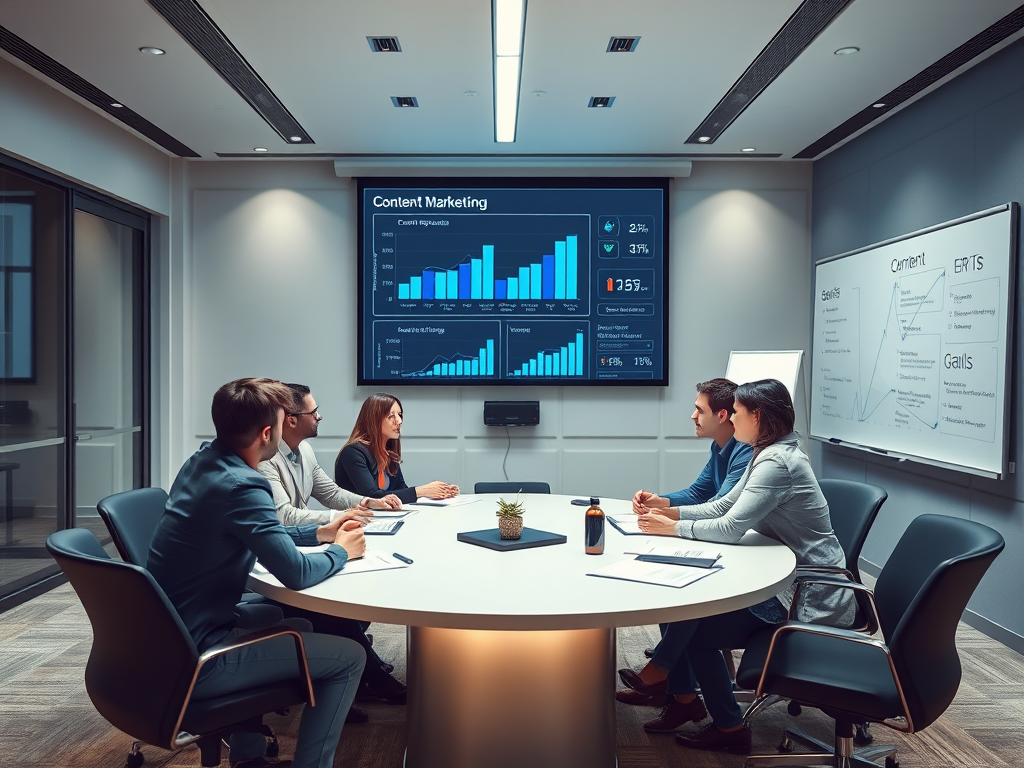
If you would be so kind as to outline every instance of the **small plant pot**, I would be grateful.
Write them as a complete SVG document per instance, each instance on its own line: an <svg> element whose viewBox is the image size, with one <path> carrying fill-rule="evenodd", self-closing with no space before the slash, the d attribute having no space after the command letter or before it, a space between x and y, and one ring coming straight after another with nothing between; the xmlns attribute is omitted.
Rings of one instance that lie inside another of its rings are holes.
<svg viewBox="0 0 1024 768"><path fill-rule="evenodd" d="M523 528L523 521L522 517L517 517L499 516L498 525L501 539L508 540L518 540L521 536Z"/></svg>

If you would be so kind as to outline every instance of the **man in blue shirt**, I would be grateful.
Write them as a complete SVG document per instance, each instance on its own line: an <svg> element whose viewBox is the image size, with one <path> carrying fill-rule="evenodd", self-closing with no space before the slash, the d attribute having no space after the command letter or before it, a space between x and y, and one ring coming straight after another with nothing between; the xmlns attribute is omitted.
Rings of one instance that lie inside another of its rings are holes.
<svg viewBox="0 0 1024 768"><path fill-rule="evenodd" d="M256 470L258 463L277 453L285 410L291 407L292 392L280 382L268 379L241 379L222 386L213 397L212 415L218 439L204 445L181 467L150 548L147 567L170 599L201 653L214 645L283 620L279 607L258 604L250 615L240 615L236 608L256 558L289 589L304 590L342 569L349 559L361 557L366 547L359 521L338 519L327 525L284 526L278 520L269 481ZM356 693L365 660L363 649L350 639L302 631L316 703L303 711L293 764L298 768L331 768L346 714ZM241 648L219 657L202 669L194 690L194 699L213 698L236 690L294 677L297 667L293 639L284 637ZM266 742L256 721L232 734L230 761L233 768L292 765L291 761L268 761L264 756ZM301 554L295 545L330 544L323 553ZM309 623L297 618L288 623L304 630L310 629Z"/></svg>
<svg viewBox="0 0 1024 768"><path fill-rule="evenodd" d="M692 416L697 437L711 438L710 458L696 480L687 488L670 494L660 495L640 489L633 497L633 510L639 514L655 509L693 505L711 501L727 494L745 472L753 453L751 445L736 441L731 416L733 412L734 395L737 385L728 379L716 378L696 385L697 395ZM648 686L644 679L646 668L638 674L629 669L620 670L620 676L630 689L616 692L616 700L635 705L660 705L668 689L663 693L660 688ZM652 658L651 665L661 669L671 669L682 651L681 647L674 647L663 641L653 650L646 653ZM661 626L663 636L667 624Z"/></svg>

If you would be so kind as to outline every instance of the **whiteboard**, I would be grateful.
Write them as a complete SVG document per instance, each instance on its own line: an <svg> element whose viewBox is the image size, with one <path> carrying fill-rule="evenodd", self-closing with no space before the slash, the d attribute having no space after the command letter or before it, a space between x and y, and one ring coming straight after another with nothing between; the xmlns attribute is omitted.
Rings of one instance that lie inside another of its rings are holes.
<svg viewBox="0 0 1024 768"><path fill-rule="evenodd" d="M747 383L763 379L777 379L786 386L793 402L796 403L796 390L803 350L791 351L731 351L725 377L737 384Z"/></svg>
<svg viewBox="0 0 1024 768"><path fill-rule="evenodd" d="M1004 475L1007 461L1010 336L1016 261L1017 203L1011 203L817 263L815 272L810 433L813 438L993 477Z"/></svg>

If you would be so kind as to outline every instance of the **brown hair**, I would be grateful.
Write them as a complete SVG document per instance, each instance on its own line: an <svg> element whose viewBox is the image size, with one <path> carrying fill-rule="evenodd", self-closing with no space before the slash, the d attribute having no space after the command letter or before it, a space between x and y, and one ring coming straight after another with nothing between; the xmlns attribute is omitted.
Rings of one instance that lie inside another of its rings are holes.
<svg viewBox="0 0 1024 768"><path fill-rule="evenodd" d="M354 428L345 446L358 442L367 445L378 466L378 470L386 471L390 475L395 475L401 462L401 438L386 440L380 427L396 402L402 408L401 402L395 396L388 393L375 393L366 399L361 406Z"/></svg>
<svg viewBox="0 0 1024 768"><path fill-rule="evenodd" d="M749 410L758 414L758 438L751 444L755 448L762 448L772 444L794 431L795 413L788 389L779 381L772 378L739 385L735 391L735 400Z"/></svg>
<svg viewBox="0 0 1024 768"><path fill-rule="evenodd" d="M286 410L286 415L295 415L303 408L305 397L311 393L310 388L305 385L293 383L284 383L291 390L292 396L292 404Z"/></svg>
<svg viewBox="0 0 1024 768"><path fill-rule="evenodd" d="M696 384L696 392L706 395L712 412L716 414L722 410L726 410L730 415L734 413L734 396L738 385L727 378L717 378Z"/></svg>
<svg viewBox="0 0 1024 768"><path fill-rule="evenodd" d="M292 391L279 381L267 378L244 378L227 383L218 389L213 398L211 412L218 439L234 449L244 448L253 442L264 427L276 425L278 408L287 412L292 406L293 398Z"/></svg>

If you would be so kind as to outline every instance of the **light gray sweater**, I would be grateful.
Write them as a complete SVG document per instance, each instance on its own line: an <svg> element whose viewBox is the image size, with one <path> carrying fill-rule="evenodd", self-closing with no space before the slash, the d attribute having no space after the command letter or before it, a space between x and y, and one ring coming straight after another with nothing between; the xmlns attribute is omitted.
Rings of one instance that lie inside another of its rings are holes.
<svg viewBox="0 0 1024 768"><path fill-rule="evenodd" d="M797 433L793 432L773 444L756 451L745 473L727 495L711 502L678 508L677 534L682 537L714 542L735 543L751 528L792 548L799 565L824 565L845 567L844 553L832 529L828 506L804 452L800 449ZM847 620L853 607L852 594L849 590L807 589L802 598L798 619L838 625ZM787 609L792 604L793 590L789 588L777 597Z"/></svg>

